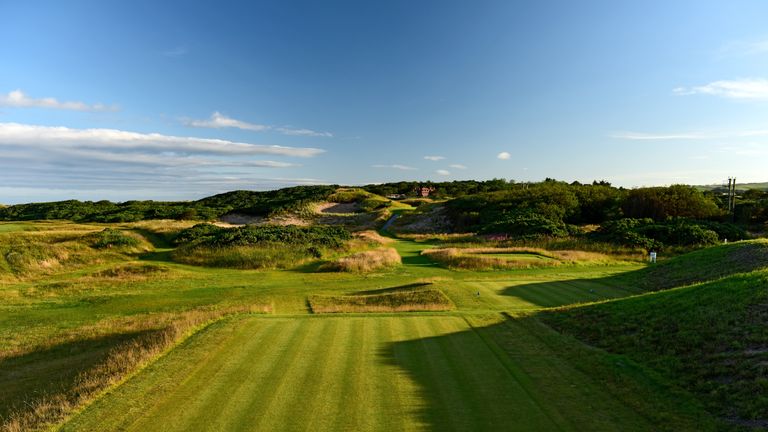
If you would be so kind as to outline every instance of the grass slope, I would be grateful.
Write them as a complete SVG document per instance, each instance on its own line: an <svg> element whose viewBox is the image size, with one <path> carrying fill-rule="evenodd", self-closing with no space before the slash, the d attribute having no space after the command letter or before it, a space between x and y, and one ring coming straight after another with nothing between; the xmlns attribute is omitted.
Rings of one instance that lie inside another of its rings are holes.
<svg viewBox="0 0 768 432"><path fill-rule="evenodd" d="M669 379L698 394L711 412L733 425L768 428L768 282L768 271L764 270L730 276L717 281L635 297L580 307L571 307L543 313L542 320L563 333L572 335L592 345L625 355L660 372ZM722 251L709 251L714 254Z"/></svg>
<svg viewBox="0 0 768 432"><path fill-rule="evenodd" d="M684 255L660 262L628 276L627 282L646 290L653 291L718 279L733 274L747 272L768 267L768 240L754 240L737 242L698 250Z"/></svg>

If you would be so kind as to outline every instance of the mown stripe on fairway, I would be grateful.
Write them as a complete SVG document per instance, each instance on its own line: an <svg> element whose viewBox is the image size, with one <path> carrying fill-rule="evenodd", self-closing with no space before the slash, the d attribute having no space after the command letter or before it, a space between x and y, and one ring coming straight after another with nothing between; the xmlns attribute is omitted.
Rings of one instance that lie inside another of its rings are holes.
<svg viewBox="0 0 768 432"><path fill-rule="evenodd" d="M219 430L217 422L226 419L219 414L230 404L237 405L242 400L235 395L240 387L254 379L252 375L260 370L249 360L265 346L273 346L286 347L299 327L299 323L290 321L271 322L266 320L253 320L240 324L236 337L221 346L216 355L206 359L202 367L183 381L166 400L145 417L147 421L137 424L135 430L156 430L161 424L163 430L172 431L203 430ZM271 353L277 358L279 351Z"/></svg>
<svg viewBox="0 0 768 432"><path fill-rule="evenodd" d="M340 414L341 405L340 401L341 395L339 377L339 360L349 355L348 345L341 342L349 339L352 329L347 320L331 318L326 320L332 323L328 334L325 338L326 350L314 368L313 380L307 382L307 389L303 393L305 398L297 398L294 402L299 409L303 408L308 415L305 416L304 430L308 431L323 430L331 430L331 426Z"/></svg>
<svg viewBox="0 0 768 432"><path fill-rule="evenodd" d="M295 416L296 412L290 410L291 403L302 399L312 388L304 384L310 374L315 373L315 359L317 355L322 356L321 348L327 337L325 331L332 323L327 321L302 320L300 330L295 337L288 342L291 348L273 361L269 361L271 367L270 373L252 387L259 387L249 394L250 401L245 409L241 404L239 415L230 415L231 422L225 430L300 430L305 421L304 416L310 414L305 411L302 416ZM268 361L260 357L258 361Z"/></svg>

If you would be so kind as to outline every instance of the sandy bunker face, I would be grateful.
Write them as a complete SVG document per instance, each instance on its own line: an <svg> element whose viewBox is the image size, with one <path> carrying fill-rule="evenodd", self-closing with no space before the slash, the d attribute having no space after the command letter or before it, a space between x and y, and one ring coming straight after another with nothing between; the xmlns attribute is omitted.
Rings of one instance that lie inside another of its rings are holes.
<svg viewBox="0 0 768 432"><path fill-rule="evenodd" d="M359 212L359 207L357 203L338 203L328 202L324 203L318 204L316 208L318 213L329 214L346 214L355 213Z"/></svg>

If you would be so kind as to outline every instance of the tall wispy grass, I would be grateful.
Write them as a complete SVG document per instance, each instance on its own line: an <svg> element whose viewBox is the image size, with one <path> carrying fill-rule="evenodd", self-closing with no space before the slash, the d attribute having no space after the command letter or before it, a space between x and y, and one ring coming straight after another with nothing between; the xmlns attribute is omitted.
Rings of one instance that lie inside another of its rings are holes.
<svg viewBox="0 0 768 432"><path fill-rule="evenodd" d="M336 259L323 265L320 269L326 271L361 272L367 272L394 267L401 264L401 258L398 252L393 248L389 248L385 247L356 253Z"/></svg>
<svg viewBox="0 0 768 432"><path fill-rule="evenodd" d="M308 300L313 313L357 313L434 311L443 311L453 309L454 305L444 293L437 289L420 289L416 290L408 290L369 295L339 296L310 296Z"/></svg>

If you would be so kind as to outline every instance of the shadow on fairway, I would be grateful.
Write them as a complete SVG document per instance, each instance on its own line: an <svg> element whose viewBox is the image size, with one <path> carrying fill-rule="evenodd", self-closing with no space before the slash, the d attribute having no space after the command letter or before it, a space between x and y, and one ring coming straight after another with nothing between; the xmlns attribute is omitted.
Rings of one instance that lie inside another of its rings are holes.
<svg viewBox="0 0 768 432"><path fill-rule="evenodd" d="M70 342L25 354L0 360L0 421L1 425L13 411L31 409L35 402L54 394L68 393L76 387L79 374L95 366L105 359L111 349L146 332L132 332Z"/></svg>
<svg viewBox="0 0 768 432"><path fill-rule="evenodd" d="M593 349L553 331L535 316L513 317L505 314L505 320L499 323L441 335L388 343L379 350L380 361L405 373L417 386L416 394L400 396L409 398L411 411L425 430L446 431L535 431L568 430L610 431L621 430L646 431L714 431L714 420L691 394L660 380L657 375L628 358Z"/></svg>
<svg viewBox="0 0 768 432"><path fill-rule="evenodd" d="M528 303L543 307L554 307L577 303L591 302L623 297L643 293L632 282L632 275L622 273L617 275L599 278L587 278L529 283L510 286L502 290L500 294L506 296L516 297Z"/></svg>

